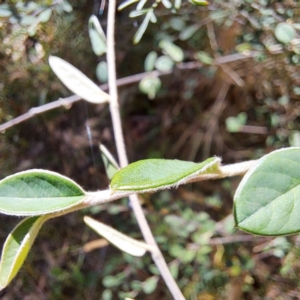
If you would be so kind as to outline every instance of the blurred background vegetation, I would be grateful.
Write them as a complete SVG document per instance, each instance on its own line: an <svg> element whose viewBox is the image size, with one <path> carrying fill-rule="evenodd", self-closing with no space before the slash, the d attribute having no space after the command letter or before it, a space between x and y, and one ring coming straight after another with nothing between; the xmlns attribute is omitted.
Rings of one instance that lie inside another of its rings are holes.
<svg viewBox="0 0 300 300"><path fill-rule="evenodd" d="M131 6L117 13L116 29L118 78L156 69L170 73L155 79L151 76L145 84L135 82L119 88L125 138L130 161L153 157L199 161L214 155L222 157L225 164L259 158L266 153L281 147L300 146L299 102L300 98L300 8L298 0L213 0L206 6L198 6L196 1L182 3L178 10L178 2L165 1L145 2L145 8L152 8L157 18L157 23L142 24L146 14L136 17L135 7ZM155 236L171 269L187 299L209 300L215 299L300 299L300 235L273 238L251 236L235 229L231 215L232 199L240 178L191 184L178 189L140 196L143 206ZM0 293L1 299L124 299L128 297L139 299L171 299L148 254L143 258L133 258L110 246L84 225L82 218L87 214L137 239L142 238L127 199L92 208L49 221L43 228L21 272L8 288ZM71 94L54 75L48 64L48 55L56 55L68 61L98 83L105 78L105 68L99 73L99 64L105 66L105 57L94 55L89 38L88 21L92 14L98 16L104 31L106 27L106 9L99 0L47 1L14 1L0 4L0 124L27 112L32 107L39 106ZM37 116L0 134L0 156L1 178L18 171L33 168L42 168L55 171L70 177L88 190L104 189L109 185L98 149L100 141L116 156L109 110L105 104L97 106L80 101L68 109L62 108ZM18 220L1 214L0 245ZM133 44L133 37L142 25L146 31L137 46ZM92 140L88 139L87 126L91 130Z"/></svg>

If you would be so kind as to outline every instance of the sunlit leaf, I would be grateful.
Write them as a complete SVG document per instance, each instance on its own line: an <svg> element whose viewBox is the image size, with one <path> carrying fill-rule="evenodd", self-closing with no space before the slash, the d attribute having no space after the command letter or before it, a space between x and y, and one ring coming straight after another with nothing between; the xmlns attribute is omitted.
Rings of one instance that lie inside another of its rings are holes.
<svg viewBox="0 0 300 300"><path fill-rule="evenodd" d="M182 2L181 0L175 0L175 1L174 5L175 9L179 10L181 6Z"/></svg>
<svg viewBox="0 0 300 300"><path fill-rule="evenodd" d="M99 62L96 68L96 75L99 81L104 82L102 83L106 83L108 80L108 70L107 63L106 61L103 61Z"/></svg>
<svg viewBox="0 0 300 300"><path fill-rule="evenodd" d="M209 4L210 3L204 0L189 0L189 2L197 6L208 6Z"/></svg>
<svg viewBox="0 0 300 300"><path fill-rule="evenodd" d="M140 0L138 4L137 5L136 9L138 10L142 10L142 9L147 2L147 0Z"/></svg>
<svg viewBox="0 0 300 300"><path fill-rule="evenodd" d="M101 144L99 147L100 147L101 156L104 164L107 176L111 181L112 178L119 169L120 169L117 163L112 155L105 146Z"/></svg>
<svg viewBox="0 0 300 300"><path fill-rule="evenodd" d="M228 117L225 122L226 122L226 127L229 132L237 132L246 124L247 120L247 115L245 112L241 112L235 117Z"/></svg>
<svg viewBox="0 0 300 300"><path fill-rule="evenodd" d="M54 72L63 83L73 92L82 98L92 103L103 103L109 101L109 95L101 90L96 84L92 82L89 78L76 68L67 62L60 58L53 56L49 56L49 63L51 67Z"/></svg>
<svg viewBox="0 0 300 300"><path fill-rule="evenodd" d="M161 80L157 77L152 76L149 76L145 77L140 81L139 86L140 91L148 95L149 99L154 99L161 86Z"/></svg>
<svg viewBox="0 0 300 300"><path fill-rule="evenodd" d="M38 18L41 23L42 22L48 22L52 14L52 10L49 8L44 10L38 15Z"/></svg>
<svg viewBox="0 0 300 300"><path fill-rule="evenodd" d="M168 0L162 0L162 4L166 7L164 8L170 9L172 7L172 3Z"/></svg>
<svg viewBox="0 0 300 300"><path fill-rule="evenodd" d="M205 64L210 65L214 63L214 59L206 52L202 51L199 51L194 55L196 59L204 63Z"/></svg>
<svg viewBox="0 0 300 300"><path fill-rule="evenodd" d="M12 12L8 4L1 4L0 7L0 17L10 17L12 14Z"/></svg>
<svg viewBox="0 0 300 300"><path fill-rule="evenodd" d="M157 53L154 51L150 51L152 52L149 52L145 60L144 64L144 68L146 72L149 72L153 70L155 65L155 62L157 58Z"/></svg>
<svg viewBox="0 0 300 300"><path fill-rule="evenodd" d="M106 53L106 37L104 33L100 23L97 17L93 15L92 15L89 20L89 34L93 50L96 55L100 56Z"/></svg>
<svg viewBox="0 0 300 300"><path fill-rule="evenodd" d="M0 268L0 290L6 287L16 275L23 264L40 229L43 224L49 217L49 215L44 216L36 217L30 217L25 219L19 223L9 235L6 240L4 244L1 257Z"/></svg>
<svg viewBox="0 0 300 300"><path fill-rule="evenodd" d="M158 280L159 279L158 276L154 276L147 278L142 284L142 288L144 293L146 294L150 294L154 292L157 286Z"/></svg>
<svg viewBox="0 0 300 300"><path fill-rule="evenodd" d="M178 62L182 62L184 58L184 53L182 49L170 41L165 39L163 40L161 40L159 44L159 47L163 49L164 53L170 56L174 61Z"/></svg>
<svg viewBox="0 0 300 300"><path fill-rule="evenodd" d="M291 42L296 36L296 32L292 25L288 24L289 23L282 22L277 25L275 29L275 36L277 39L279 41L285 44L287 44Z"/></svg>
<svg viewBox="0 0 300 300"><path fill-rule="evenodd" d="M133 38L133 43L136 44L140 41L148 26L150 20L153 13L153 9L149 9L143 21L138 30Z"/></svg>
<svg viewBox="0 0 300 300"><path fill-rule="evenodd" d="M148 12L149 12L149 9L145 9L141 10L134 10L130 12L129 17L132 18L133 18L144 15Z"/></svg>
<svg viewBox="0 0 300 300"><path fill-rule="evenodd" d="M245 231L260 235L279 235L290 234L300 232L300 224L299 220L300 210L300 148L293 147L275 151L261 158L256 165L251 168L244 177L237 190L234 197L234 213L236 225L241 229Z"/></svg>
<svg viewBox="0 0 300 300"><path fill-rule="evenodd" d="M200 174L214 173L219 171L218 170L220 159L216 157L208 159L201 163L196 163L187 161L156 159L148 159L135 162L122 169L116 173L111 182L110 187L113 191L119 190L126 191L154 191L177 186L185 183L190 179Z"/></svg>
<svg viewBox="0 0 300 300"><path fill-rule="evenodd" d="M171 71L174 66L174 62L169 56L165 55L158 57L155 62L155 66L157 70L162 71Z"/></svg>
<svg viewBox="0 0 300 300"><path fill-rule="evenodd" d="M64 210L77 205L83 201L85 197L85 193L80 186L70 179L66 177L56 173L44 170L33 169L28 171L21 172L7 177L0 181L0 212L8 215L29 216L46 214Z"/></svg>
<svg viewBox="0 0 300 300"><path fill-rule="evenodd" d="M127 7L133 4L134 3L138 2L140 0L125 0L125 1L121 3L118 7L118 11L122 10Z"/></svg>
<svg viewBox="0 0 300 300"><path fill-rule="evenodd" d="M142 242L133 239L108 226L87 216L84 217L84 222L95 231L100 235L107 239L111 243L122 251L134 256L143 256L146 252L146 251L150 249L150 246Z"/></svg>

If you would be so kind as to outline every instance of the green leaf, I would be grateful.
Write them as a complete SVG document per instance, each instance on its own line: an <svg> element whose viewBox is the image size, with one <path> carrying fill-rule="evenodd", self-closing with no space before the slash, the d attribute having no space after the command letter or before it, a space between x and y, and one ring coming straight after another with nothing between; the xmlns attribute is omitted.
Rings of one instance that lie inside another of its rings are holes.
<svg viewBox="0 0 300 300"><path fill-rule="evenodd" d="M148 95L149 99L154 99L161 86L161 80L157 77L152 76L149 76L145 77L140 81L139 86L140 91Z"/></svg>
<svg viewBox="0 0 300 300"><path fill-rule="evenodd" d="M100 23L97 17L93 15L92 15L89 20L89 35L94 53L99 56L103 55L106 51L106 37L104 33Z"/></svg>
<svg viewBox="0 0 300 300"><path fill-rule="evenodd" d="M49 8L47 9L46 9L39 14L38 18L40 22L44 23L48 22L52 14L52 10Z"/></svg>
<svg viewBox="0 0 300 300"><path fill-rule="evenodd" d="M296 36L296 32L292 25L288 24L289 23L282 22L277 25L275 29L275 36L277 39L279 41L285 44L289 44Z"/></svg>
<svg viewBox="0 0 300 300"><path fill-rule="evenodd" d="M96 68L96 75L99 81L104 82L102 83L106 83L108 80L108 70L107 63L106 61L103 61L99 62Z"/></svg>
<svg viewBox="0 0 300 300"><path fill-rule="evenodd" d="M87 216L84 217L84 222L97 233L102 236L122 251L127 253L133 256L139 257L145 255L146 251L150 249L150 246L142 242L135 240L108 226Z"/></svg>
<svg viewBox="0 0 300 300"><path fill-rule="evenodd" d="M119 11L133 4L134 3L138 2L140 0L125 0L125 1L121 3L118 7L118 11Z"/></svg>
<svg viewBox="0 0 300 300"><path fill-rule="evenodd" d="M185 29L181 31L179 35L179 39L183 41L190 39L199 29L202 26L198 24L194 24L194 25L189 26L185 28Z"/></svg>
<svg viewBox="0 0 300 300"><path fill-rule="evenodd" d="M114 158L105 146L101 144L99 147L100 147L101 156L104 164L107 176L111 181L112 178L120 168Z"/></svg>
<svg viewBox="0 0 300 300"><path fill-rule="evenodd" d="M27 216L40 215L64 210L77 205L83 201L85 197L85 193L82 188L69 178L53 172L42 170L34 169L27 171L21 172L7 177L0 181L0 212L10 215Z"/></svg>
<svg viewBox="0 0 300 300"><path fill-rule="evenodd" d="M89 102L94 103L103 103L109 101L109 95L101 90L96 84L92 82L89 78L76 68L67 62L60 58L53 56L49 56L49 63L51 67L54 72L58 77L66 86L68 88L73 92L82 98Z"/></svg>
<svg viewBox="0 0 300 300"><path fill-rule="evenodd" d="M161 40L158 46L164 50L165 54L169 55L175 62L182 62L184 58L184 53L182 49L170 41L168 40Z"/></svg>
<svg viewBox="0 0 300 300"><path fill-rule="evenodd" d="M155 62L155 66L157 70L162 71L168 71L172 70L173 66L174 66L174 62L169 56L165 55L158 57L156 61Z"/></svg>
<svg viewBox="0 0 300 300"><path fill-rule="evenodd" d="M12 12L8 4L1 4L0 7L0 17L10 17L12 14Z"/></svg>
<svg viewBox="0 0 300 300"><path fill-rule="evenodd" d="M182 2L181 0L175 0L174 5L175 9L178 10L180 9Z"/></svg>
<svg viewBox="0 0 300 300"><path fill-rule="evenodd" d="M209 4L210 3L204 0L189 0L189 2L197 6L208 6Z"/></svg>
<svg viewBox="0 0 300 300"><path fill-rule="evenodd" d="M241 112L235 117L228 117L225 122L226 122L226 125L227 131L232 132L239 132L242 127L246 124L247 120L247 115L245 112Z"/></svg>
<svg viewBox="0 0 300 300"><path fill-rule="evenodd" d="M43 224L49 217L49 214L44 216L27 218L20 222L9 235L6 240L4 244L2 253L1 257L0 268L0 290L6 287L16 275L23 264L40 229Z"/></svg>
<svg viewBox="0 0 300 300"><path fill-rule="evenodd" d="M150 20L153 16L153 9L149 9L151 10L148 10L144 19L141 25L137 31L133 38L133 42L134 44L138 44L146 30L150 21Z"/></svg>
<svg viewBox="0 0 300 300"><path fill-rule="evenodd" d="M196 59L204 63L204 64L211 65L214 63L214 60L208 53L203 51L200 51L196 53L195 56Z"/></svg>
<svg viewBox="0 0 300 300"><path fill-rule="evenodd" d="M155 62L157 58L157 53L154 51L150 51L152 52L149 52L145 60L144 65L145 72L149 72L153 70L154 68Z"/></svg>
<svg viewBox="0 0 300 300"><path fill-rule="evenodd" d="M154 292L157 286L158 280L159 279L158 276L154 276L147 278L142 284L143 292L146 294L150 294Z"/></svg>
<svg viewBox="0 0 300 300"><path fill-rule="evenodd" d="M249 170L241 182L234 196L234 214L236 225L241 229L245 231L260 235L282 235L295 233L300 231L300 221L299 217L300 213L300 148L296 147L292 147L275 151L261 158L256 165Z"/></svg>
<svg viewBox="0 0 300 300"><path fill-rule="evenodd" d="M218 170L220 159L216 157L208 159L201 163L195 163L186 161L157 159L148 159L135 162L122 169L116 173L111 182L110 187L113 191L143 191L141 192L154 191L177 186L184 183L200 174L213 173L218 172Z"/></svg>

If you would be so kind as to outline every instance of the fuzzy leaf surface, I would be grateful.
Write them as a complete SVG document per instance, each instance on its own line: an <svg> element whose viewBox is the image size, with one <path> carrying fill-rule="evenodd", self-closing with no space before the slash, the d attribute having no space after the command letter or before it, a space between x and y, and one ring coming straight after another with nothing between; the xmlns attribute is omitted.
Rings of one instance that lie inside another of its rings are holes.
<svg viewBox="0 0 300 300"><path fill-rule="evenodd" d="M248 232L260 235L285 235L300 232L300 221L299 217L300 213L300 148L296 147L292 147L275 151L261 158L246 174L240 184L234 196L234 214L236 225L241 229Z"/></svg>
<svg viewBox="0 0 300 300"><path fill-rule="evenodd" d="M87 216L84 217L84 222L97 233L102 236L106 239L111 243L124 252L137 257L143 256L149 248L150 246L142 242L135 240L128 236L123 234L120 232L106 225Z"/></svg>
<svg viewBox="0 0 300 300"><path fill-rule="evenodd" d="M8 215L27 216L39 215L51 213L64 210L77 205L83 201L85 197L85 193L82 188L70 179L57 173L44 170L34 169L14 174L7 177L0 181L0 212Z"/></svg>
<svg viewBox="0 0 300 300"><path fill-rule="evenodd" d="M200 174L218 172L220 159L216 157L208 159L201 163L196 163L187 161L158 159L148 159L135 162L122 169L116 173L111 182L110 187L113 191L117 190L128 191L140 191L144 192L157 190L177 186Z"/></svg>
<svg viewBox="0 0 300 300"><path fill-rule="evenodd" d="M16 275L23 264L41 227L46 220L50 216L46 215L47 216L31 217L27 218L21 221L13 230L9 235L6 240L4 245L1 257L0 268L0 290L6 287Z"/></svg>

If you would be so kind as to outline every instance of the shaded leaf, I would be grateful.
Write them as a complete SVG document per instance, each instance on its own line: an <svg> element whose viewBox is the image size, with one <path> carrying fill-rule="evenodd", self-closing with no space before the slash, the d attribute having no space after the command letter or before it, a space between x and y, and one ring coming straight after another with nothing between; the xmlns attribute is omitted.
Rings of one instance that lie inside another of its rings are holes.
<svg viewBox="0 0 300 300"><path fill-rule="evenodd" d="M28 171L21 172L7 177L0 181L0 212L10 215L29 216L51 213L64 210L77 205L83 201L85 197L85 193L80 186L70 179L66 177L56 173L44 170L33 169Z"/></svg>
<svg viewBox="0 0 300 300"><path fill-rule="evenodd" d="M241 229L245 231L260 235L280 235L296 233L300 231L300 223L299 219L300 211L300 148L293 147L275 151L261 158L246 174L240 184L234 196L234 214L236 225Z"/></svg>
<svg viewBox="0 0 300 300"><path fill-rule="evenodd" d="M149 52L145 60L144 64L144 68L146 72L149 72L153 70L154 68L155 62L157 58L157 53L154 51L150 51L152 52Z"/></svg>
<svg viewBox="0 0 300 300"><path fill-rule="evenodd" d="M120 168L119 168L118 164L115 160L114 158L105 146L101 144L99 147L100 147L101 156L103 161L107 176L111 181L112 178Z"/></svg>
<svg viewBox="0 0 300 300"><path fill-rule="evenodd" d="M198 24L194 24L194 25L189 26L180 32L179 37L179 39L183 41L187 40L193 36L199 29L202 26Z"/></svg>
<svg viewBox="0 0 300 300"><path fill-rule="evenodd" d="M139 257L144 255L151 247L143 242L141 242L133 239L108 226L87 216L84 217L84 222L96 232L100 235L107 239L107 240L118 248L122 251L127 253L133 256L137 256Z"/></svg>
<svg viewBox="0 0 300 300"><path fill-rule="evenodd" d="M117 190L130 191L143 191L141 192L152 191L173 187L185 183L190 179L200 174L213 173L218 172L218 170L220 159L216 157L208 159L201 163L196 163L187 161L156 159L148 159L135 162L122 169L116 173L111 182L110 187L113 191Z"/></svg>
<svg viewBox="0 0 300 300"><path fill-rule="evenodd" d="M49 217L49 215L44 216L27 218L20 222L9 235L6 240L4 244L2 253L1 257L0 268L0 290L6 287L16 275L23 264L40 229L43 224Z"/></svg>
<svg viewBox="0 0 300 300"><path fill-rule="evenodd" d="M89 102L94 103L103 103L109 101L109 95L101 90L96 84L92 82L89 78L76 68L67 62L60 58L53 56L49 56L49 63L51 67L54 72L58 77L66 86L68 88L73 92L82 98Z"/></svg>

